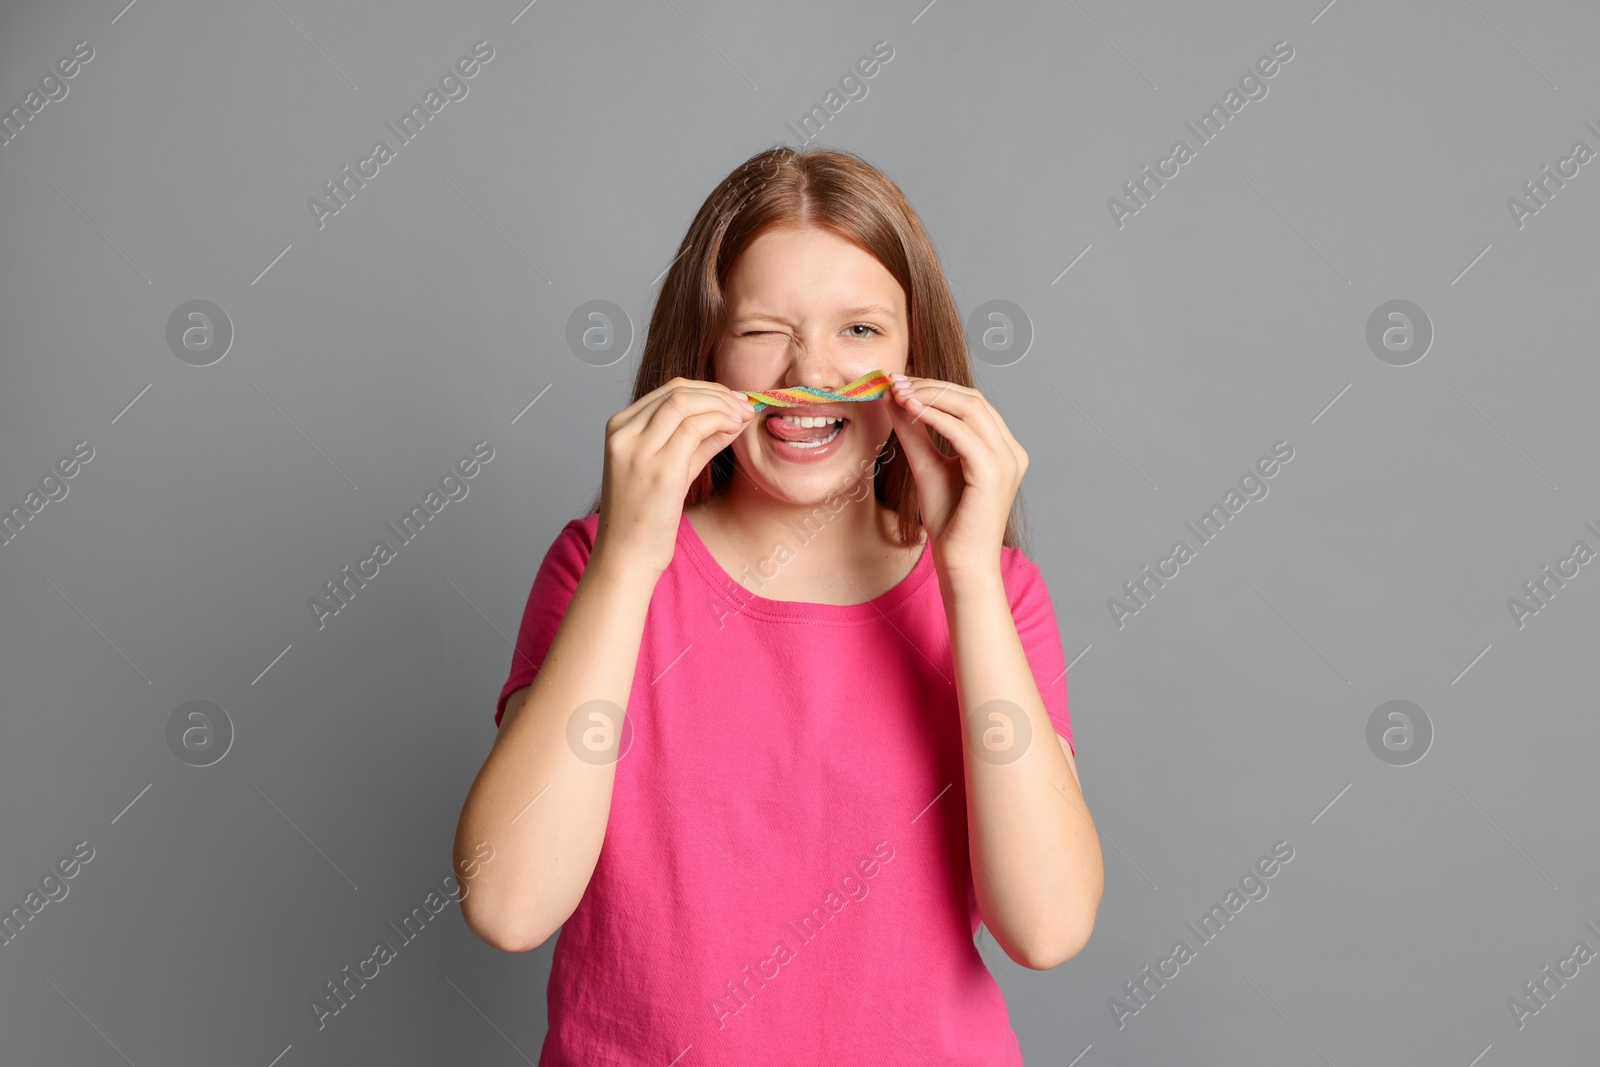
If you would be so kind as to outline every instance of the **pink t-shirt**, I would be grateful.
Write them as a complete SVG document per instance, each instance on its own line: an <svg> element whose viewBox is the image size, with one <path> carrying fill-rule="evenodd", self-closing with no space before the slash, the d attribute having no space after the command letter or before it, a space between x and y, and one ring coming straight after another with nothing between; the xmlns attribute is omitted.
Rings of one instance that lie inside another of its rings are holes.
<svg viewBox="0 0 1600 1067"><path fill-rule="evenodd" d="M867 604L831 605L767 599L740 586L715 560L686 516L680 522L674 558L652 591L633 683L605 838L591 881L555 944L541 1067L680 1067L832 1063L1017 1065L1023 1063L1002 995L973 941L979 923L968 857L963 752L949 631L932 558L926 551L901 583ZM599 515L589 515L562 528L536 574L495 719L498 726L509 693L530 683L543 661L593 546ZM1050 595L1037 566L1015 548L1002 549L1002 573L1020 638L1055 730L1071 742L1062 647Z"/></svg>

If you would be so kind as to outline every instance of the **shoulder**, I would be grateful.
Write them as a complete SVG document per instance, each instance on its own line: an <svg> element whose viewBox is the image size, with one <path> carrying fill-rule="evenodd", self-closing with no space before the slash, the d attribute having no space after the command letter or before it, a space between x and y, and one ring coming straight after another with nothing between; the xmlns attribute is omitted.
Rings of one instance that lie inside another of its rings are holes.
<svg viewBox="0 0 1600 1067"><path fill-rule="evenodd" d="M559 549L577 553L586 560L592 550L597 537L599 516L597 512L589 515L570 519L558 532L552 544L552 551Z"/></svg>
<svg viewBox="0 0 1600 1067"><path fill-rule="evenodd" d="M1001 570L1003 582L1011 599L1015 601L1019 595L1044 590L1048 596L1047 586L1042 572L1036 563L1025 554L1022 549L1009 546L1001 546Z"/></svg>
<svg viewBox="0 0 1600 1067"><path fill-rule="evenodd" d="M588 515L572 519L563 527L562 534L568 534L579 539L587 546L592 547L597 535L600 514L596 512Z"/></svg>
<svg viewBox="0 0 1600 1067"><path fill-rule="evenodd" d="M1024 552L1021 548L1009 546L1002 546L1000 551L1003 571L1008 572L1028 568L1037 569L1036 565Z"/></svg>
<svg viewBox="0 0 1600 1067"><path fill-rule="evenodd" d="M1044 575L1039 566L1020 549L1002 547L1002 582L1013 616L1023 634L1056 630L1057 618L1052 594Z"/></svg>
<svg viewBox="0 0 1600 1067"><path fill-rule="evenodd" d="M593 549L597 534L599 517L597 513L568 520L556 534L545 551L543 560L539 569L543 572L559 571L567 573L573 579L584 569Z"/></svg>

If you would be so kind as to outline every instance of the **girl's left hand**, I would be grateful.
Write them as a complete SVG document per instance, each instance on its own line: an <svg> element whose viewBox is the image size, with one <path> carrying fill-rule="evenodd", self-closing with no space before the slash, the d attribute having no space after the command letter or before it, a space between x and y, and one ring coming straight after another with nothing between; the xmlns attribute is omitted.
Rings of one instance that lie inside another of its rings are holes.
<svg viewBox="0 0 1600 1067"><path fill-rule="evenodd" d="M890 419L906 454L917 485L921 518L937 560L948 571L998 570L1005 529L1013 503L1028 464L1028 454L1014 438L997 411L977 390L939 380L891 374ZM938 431L958 453L954 458L943 455L924 429Z"/></svg>

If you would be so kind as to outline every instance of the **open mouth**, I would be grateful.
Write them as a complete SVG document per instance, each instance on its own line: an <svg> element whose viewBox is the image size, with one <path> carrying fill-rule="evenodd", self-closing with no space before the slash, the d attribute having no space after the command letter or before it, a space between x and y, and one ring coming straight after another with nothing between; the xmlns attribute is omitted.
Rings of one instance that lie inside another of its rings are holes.
<svg viewBox="0 0 1600 1067"><path fill-rule="evenodd" d="M767 416L764 421L765 430L771 438L791 448L802 450L808 450L820 448L834 441L844 431L850 420L837 416L817 416L778 411Z"/></svg>

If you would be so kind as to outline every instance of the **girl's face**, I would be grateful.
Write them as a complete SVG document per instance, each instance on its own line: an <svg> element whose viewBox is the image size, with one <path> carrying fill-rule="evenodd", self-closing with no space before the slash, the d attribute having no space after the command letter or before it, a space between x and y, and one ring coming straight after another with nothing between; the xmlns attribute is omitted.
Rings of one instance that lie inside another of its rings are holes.
<svg viewBox="0 0 1600 1067"><path fill-rule="evenodd" d="M768 230L756 238L737 259L727 280L728 324L713 359L715 380L735 390L760 391L806 385L834 391L873 370L904 373L907 369L909 334L905 293L890 273L869 253L829 230ZM796 504L813 504L863 481L870 485L873 462L892 429L886 405L893 400L763 409L732 445L739 469L768 494ZM824 427L776 425L785 413L843 420Z"/></svg>

